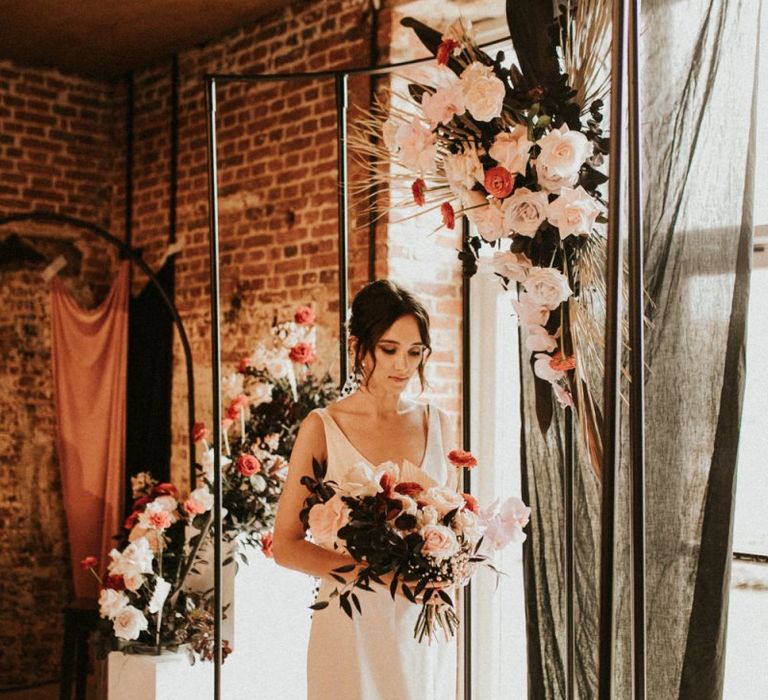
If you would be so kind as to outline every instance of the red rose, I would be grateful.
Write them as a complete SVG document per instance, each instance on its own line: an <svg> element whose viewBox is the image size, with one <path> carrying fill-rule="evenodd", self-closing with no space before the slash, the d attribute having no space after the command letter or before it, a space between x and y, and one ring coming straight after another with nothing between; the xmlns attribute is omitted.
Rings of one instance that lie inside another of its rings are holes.
<svg viewBox="0 0 768 700"><path fill-rule="evenodd" d="M195 422L193 428L193 435L192 433L193 441L196 443L207 438L208 432L205 426L204 422Z"/></svg>
<svg viewBox="0 0 768 700"><path fill-rule="evenodd" d="M312 344L300 342L291 348L289 355L290 359L297 364L310 364L316 360Z"/></svg>
<svg viewBox="0 0 768 700"><path fill-rule="evenodd" d="M417 205L422 206L425 204L425 199L424 195L426 188L426 184L423 179L418 179L413 182L411 188L414 201Z"/></svg>
<svg viewBox="0 0 768 700"><path fill-rule="evenodd" d="M250 365L250 358L246 357L242 357L240 361L238 367L238 372L242 374Z"/></svg>
<svg viewBox="0 0 768 700"><path fill-rule="evenodd" d="M175 497L177 496L177 489L173 484L169 483L161 483L156 485L153 489L152 494L155 496L169 495Z"/></svg>
<svg viewBox="0 0 768 700"><path fill-rule="evenodd" d="M129 530L133 529L137 521L140 514L140 510L134 510L126 519L124 523L124 529Z"/></svg>
<svg viewBox="0 0 768 700"><path fill-rule="evenodd" d="M87 570L93 568L97 565L98 559L94 556L87 556L81 560L80 565L83 570Z"/></svg>
<svg viewBox="0 0 768 700"><path fill-rule="evenodd" d="M228 419L235 420L239 418L241 409L247 409L249 405L249 398L244 394L240 394L231 401L226 413Z"/></svg>
<svg viewBox="0 0 768 700"><path fill-rule="evenodd" d="M137 511L141 510L143 506L149 503L154 499L148 496L144 496L133 501L133 511Z"/></svg>
<svg viewBox="0 0 768 700"><path fill-rule="evenodd" d="M125 590L126 587L123 575L116 574L118 575L111 575L107 576L104 586L105 588L114 590L119 591Z"/></svg>
<svg viewBox="0 0 768 700"><path fill-rule="evenodd" d="M273 557L273 535L270 531L261 536L261 548L262 552L266 557L271 558Z"/></svg>
<svg viewBox="0 0 768 700"><path fill-rule="evenodd" d="M514 188L514 177L507 169L502 166L496 166L486 171L484 179L484 186L487 192L498 199L502 199L510 195Z"/></svg>
<svg viewBox="0 0 768 700"><path fill-rule="evenodd" d="M242 454L237 458L236 466L239 472L245 477L249 477L262 470L261 464L257 458L248 454Z"/></svg>
<svg viewBox="0 0 768 700"><path fill-rule="evenodd" d="M448 453L447 458L452 464L458 468L462 468L471 469L477 466L477 460L470 452L462 450L454 450Z"/></svg>
<svg viewBox="0 0 768 700"><path fill-rule="evenodd" d="M413 496L417 495L423 491L423 487L419 484L415 482L401 482L396 485L394 489L395 492L402 495Z"/></svg>
<svg viewBox="0 0 768 700"><path fill-rule="evenodd" d="M446 65L450 56L454 49L458 48L459 44L456 40L448 38L442 41L438 46L436 54L436 58L438 65Z"/></svg>
<svg viewBox="0 0 768 700"><path fill-rule="evenodd" d="M294 321L300 325L310 325L314 324L316 319L315 314L311 308L307 306L301 306L296 311L294 315Z"/></svg>
<svg viewBox="0 0 768 700"><path fill-rule="evenodd" d="M551 368L557 371L564 371L573 370L576 365L575 356L563 357L562 353L558 351L552 357L549 363Z"/></svg>
<svg viewBox="0 0 768 700"><path fill-rule="evenodd" d="M444 202L441 206L441 212L443 224L446 228L451 229L451 230L455 228L455 214L452 205L448 202Z"/></svg>
<svg viewBox="0 0 768 700"><path fill-rule="evenodd" d="M477 514L479 506L477 500L471 495L467 493L462 494L465 502L464 509L468 510Z"/></svg>

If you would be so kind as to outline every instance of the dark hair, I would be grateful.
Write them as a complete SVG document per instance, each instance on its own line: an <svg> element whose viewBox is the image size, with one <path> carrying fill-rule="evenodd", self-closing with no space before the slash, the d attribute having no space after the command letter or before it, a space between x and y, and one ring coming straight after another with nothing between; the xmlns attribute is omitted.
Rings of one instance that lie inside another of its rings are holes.
<svg viewBox="0 0 768 700"><path fill-rule="evenodd" d="M376 364L374 350L381 337L398 319L410 315L417 320L421 341L426 350L418 369L422 390L425 388L424 363L431 350L428 313L422 304L411 294L389 280L383 279L368 283L353 299L349 327L350 335L357 339L357 343L354 361L354 371L357 376L362 376L362 361L366 354L370 354L373 359L372 371Z"/></svg>

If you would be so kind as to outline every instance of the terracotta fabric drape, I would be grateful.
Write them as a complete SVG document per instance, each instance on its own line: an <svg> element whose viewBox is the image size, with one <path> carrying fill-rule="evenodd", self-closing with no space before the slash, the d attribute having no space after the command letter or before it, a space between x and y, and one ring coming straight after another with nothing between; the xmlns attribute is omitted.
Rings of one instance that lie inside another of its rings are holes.
<svg viewBox="0 0 768 700"><path fill-rule="evenodd" d="M79 562L86 556L93 554L99 558L99 569L103 571L106 555L113 545L112 538L120 526L124 461L129 280L129 263L122 264L118 275L106 299L94 310L81 309L58 278L51 282L51 300L54 390L57 420L57 443L76 597L97 597L98 583L91 573L80 569Z"/></svg>

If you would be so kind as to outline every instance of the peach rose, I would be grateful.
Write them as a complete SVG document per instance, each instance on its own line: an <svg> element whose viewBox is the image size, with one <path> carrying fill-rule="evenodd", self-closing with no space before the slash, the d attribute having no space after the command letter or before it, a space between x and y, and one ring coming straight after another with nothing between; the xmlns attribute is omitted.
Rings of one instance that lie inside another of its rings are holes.
<svg viewBox="0 0 768 700"><path fill-rule="evenodd" d="M294 362L298 364L312 364L316 359L312 345L304 342L299 342L290 349L289 357Z"/></svg>
<svg viewBox="0 0 768 700"><path fill-rule="evenodd" d="M543 192L534 192L522 186L510 197L504 201L502 207L504 214L504 221L506 228L516 234L531 237L535 235L539 227L545 221L548 204L547 194Z"/></svg>
<svg viewBox="0 0 768 700"><path fill-rule="evenodd" d="M427 525L419 532L424 542L422 549L422 553L436 560L443 560L451 557L459 551L459 545L455 534L450 528L440 525Z"/></svg>
<svg viewBox="0 0 768 700"><path fill-rule="evenodd" d="M309 513L308 519L309 529L316 544L332 550L337 539L337 533L349 520L350 509L343 502L338 494L332 497L329 501L313 506Z"/></svg>
<svg viewBox="0 0 768 700"><path fill-rule="evenodd" d="M532 267L523 285L533 302L550 310L556 309L560 304L568 299L572 294L567 278L561 271L551 268Z"/></svg>
<svg viewBox="0 0 768 700"><path fill-rule="evenodd" d="M457 82L446 87L439 88L432 94L424 92L421 103L422 111L433 129L441 123L446 125L457 115L461 115L465 112L463 88L461 84Z"/></svg>
<svg viewBox="0 0 768 700"><path fill-rule="evenodd" d="M497 135L489 151L489 155L499 164L512 173L519 173L524 175L529 158L529 153L532 143L527 137L527 126L517 125L512 132L502 132Z"/></svg>

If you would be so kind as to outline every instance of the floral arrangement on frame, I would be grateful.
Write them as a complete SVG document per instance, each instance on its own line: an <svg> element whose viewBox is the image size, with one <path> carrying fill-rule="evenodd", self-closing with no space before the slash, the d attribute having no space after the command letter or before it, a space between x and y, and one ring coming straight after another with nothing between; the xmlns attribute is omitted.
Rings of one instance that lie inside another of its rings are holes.
<svg viewBox="0 0 768 700"><path fill-rule="evenodd" d="M467 274L475 274L483 247L493 248L492 265L503 286L520 290L513 306L524 333L535 383L537 417L542 433L549 429L556 399L560 406L573 408L595 471L599 474L602 451L602 418L589 377L602 370L607 203L600 189L608 177L602 172L610 143L601 125L609 81L600 61L609 51L607 28L610 18L597 0L587 0L561 9L549 33L511 32L520 67L508 61L502 51L491 57L476 44L468 22L457 21L442 34L410 17L401 23L412 29L435 58L430 82L409 81L406 95L390 91L386 104L380 103L354 127L351 139L353 151L374 181L393 190L393 207L413 215L439 209L443 227L454 228L458 217L467 217L474 227L459 253ZM399 202L395 199L398 189L407 193Z"/></svg>

